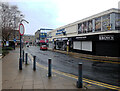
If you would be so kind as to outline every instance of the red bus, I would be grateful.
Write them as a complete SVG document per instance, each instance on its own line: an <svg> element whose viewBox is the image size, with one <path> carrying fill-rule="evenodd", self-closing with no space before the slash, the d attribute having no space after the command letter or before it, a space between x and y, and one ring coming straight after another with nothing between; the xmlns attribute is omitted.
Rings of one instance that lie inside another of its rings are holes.
<svg viewBox="0 0 120 91"><path fill-rule="evenodd" d="M48 40L40 40L40 50L47 50L48 48Z"/></svg>

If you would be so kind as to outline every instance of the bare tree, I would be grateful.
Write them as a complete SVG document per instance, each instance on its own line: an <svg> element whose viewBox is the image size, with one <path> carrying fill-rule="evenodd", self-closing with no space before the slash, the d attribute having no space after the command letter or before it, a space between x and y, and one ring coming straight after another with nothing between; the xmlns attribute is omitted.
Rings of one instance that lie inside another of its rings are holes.
<svg viewBox="0 0 120 91"><path fill-rule="evenodd" d="M0 16L1 14L0 18L1 16L1 21L2 21L0 25L2 33L2 40L4 45L4 42L9 40L9 37L14 30L18 28L18 25L20 21L21 17L21 15L20 17L21 13L18 9L18 7L14 5L15 6L11 6L7 3L0 3L1 8L0 9L0 14L1 12Z"/></svg>

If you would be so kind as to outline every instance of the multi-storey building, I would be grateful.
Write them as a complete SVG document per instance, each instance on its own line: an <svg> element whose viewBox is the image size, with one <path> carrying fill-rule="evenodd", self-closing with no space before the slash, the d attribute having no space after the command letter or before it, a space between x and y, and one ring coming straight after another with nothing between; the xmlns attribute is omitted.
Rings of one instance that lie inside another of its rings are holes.
<svg viewBox="0 0 120 91"><path fill-rule="evenodd" d="M50 46L48 47L55 48L61 50L66 50L67 46L69 47L69 51L74 51L83 53L87 53L95 55L103 56L107 56L120 57L120 10L112 8L108 10L97 14L86 18L72 23L58 28L53 30L49 32L48 33L49 44Z"/></svg>
<svg viewBox="0 0 120 91"><path fill-rule="evenodd" d="M25 35L27 34L23 35L23 40L24 44L27 44L34 45L35 41L35 36L33 35Z"/></svg>
<svg viewBox="0 0 120 91"><path fill-rule="evenodd" d="M35 40L38 45L40 41L40 40L44 40L47 39L47 32L51 31L52 29L41 28L41 29L35 32Z"/></svg>

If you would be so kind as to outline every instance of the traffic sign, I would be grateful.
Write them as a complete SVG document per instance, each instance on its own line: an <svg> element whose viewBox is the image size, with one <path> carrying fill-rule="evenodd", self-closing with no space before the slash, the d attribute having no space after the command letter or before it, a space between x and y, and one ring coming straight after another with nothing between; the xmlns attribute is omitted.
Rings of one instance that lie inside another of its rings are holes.
<svg viewBox="0 0 120 91"><path fill-rule="evenodd" d="M16 39L13 39L14 42L16 42Z"/></svg>
<svg viewBox="0 0 120 91"><path fill-rule="evenodd" d="M21 24L19 26L19 32L22 37L24 34L24 30L25 32L24 27L24 26L25 25Z"/></svg>

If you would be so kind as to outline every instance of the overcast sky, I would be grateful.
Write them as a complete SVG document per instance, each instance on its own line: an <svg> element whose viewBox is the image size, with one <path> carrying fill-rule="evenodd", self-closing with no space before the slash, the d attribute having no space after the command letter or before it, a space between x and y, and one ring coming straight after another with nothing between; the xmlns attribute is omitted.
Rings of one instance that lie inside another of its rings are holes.
<svg viewBox="0 0 120 91"><path fill-rule="evenodd" d="M90 16L101 12L107 10L111 8L118 8L118 3L120 0L3 0L1 1L6 1L10 2L11 5L17 5L20 11L25 15L25 19L30 22L28 23L30 24L25 24L24 22L25 30L25 34L30 34L34 35L34 34L38 29L43 28L47 28L54 29L65 25L82 19Z"/></svg>

